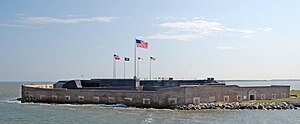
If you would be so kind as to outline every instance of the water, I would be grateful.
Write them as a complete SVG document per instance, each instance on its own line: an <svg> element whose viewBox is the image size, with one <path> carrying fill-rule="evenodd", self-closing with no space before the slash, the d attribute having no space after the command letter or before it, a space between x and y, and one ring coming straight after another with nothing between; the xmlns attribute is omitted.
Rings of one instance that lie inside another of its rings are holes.
<svg viewBox="0 0 300 124"><path fill-rule="evenodd" d="M286 123L300 123L299 114L300 116L300 110L212 110L190 111L182 111L159 109L126 108L122 107L104 107L101 105L81 105L59 104L44 104L30 103L22 104L18 101L14 100L15 98L20 97L20 85L24 83L16 82L0 82L0 124L15 123L43 123L47 124L66 123L93 123L110 124L127 123L131 124L160 123L173 123L203 123L207 124L212 123L214 124L219 123L250 123L279 123L277 124ZM258 83L260 84L265 83L265 85L270 83L273 84L278 84L278 82L227 82L228 84L251 85ZM283 82L286 83L292 84L292 88L296 89L300 89L300 82L299 84L292 82Z"/></svg>

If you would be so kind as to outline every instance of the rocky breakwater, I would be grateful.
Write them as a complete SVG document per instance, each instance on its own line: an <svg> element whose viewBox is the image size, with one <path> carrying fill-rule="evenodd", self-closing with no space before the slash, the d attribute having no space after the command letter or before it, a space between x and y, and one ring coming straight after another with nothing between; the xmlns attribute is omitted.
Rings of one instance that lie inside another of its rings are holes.
<svg viewBox="0 0 300 124"><path fill-rule="evenodd" d="M183 110L194 110L211 109L221 109L219 110L226 109L238 110L241 109L258 110L283 110L292 109L296 109L298 108L293 105L294 104L290 104L286 102L276 103L244 103L235 102L231 103L201 103L198 105L191 104L185 105L179 105L171 107L172 109Z"/></svg>

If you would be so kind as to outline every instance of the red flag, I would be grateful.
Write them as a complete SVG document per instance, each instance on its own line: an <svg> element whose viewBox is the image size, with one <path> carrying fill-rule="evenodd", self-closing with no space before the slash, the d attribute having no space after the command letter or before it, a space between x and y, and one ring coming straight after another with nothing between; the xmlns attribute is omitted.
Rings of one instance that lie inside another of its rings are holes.
<svg viewBox="0 0 300 124"><path fill-rule="evenodd" d="M114 54L114 59L116 60L120 60L120 57L118 55Z"/></svg>
<svg viewBox="0 0 300 124"><path fill-rule="evenodd" d="M151 60L155 61L157 59L153 57L150 57L150 61Z"/></svg>
<svg viewBox="0 0 300 124"><path fill-rule="evenodd" d="M140 40L136 39L136 46L142 48L148 49L148 42L144 41L145 40Z"/></svg>

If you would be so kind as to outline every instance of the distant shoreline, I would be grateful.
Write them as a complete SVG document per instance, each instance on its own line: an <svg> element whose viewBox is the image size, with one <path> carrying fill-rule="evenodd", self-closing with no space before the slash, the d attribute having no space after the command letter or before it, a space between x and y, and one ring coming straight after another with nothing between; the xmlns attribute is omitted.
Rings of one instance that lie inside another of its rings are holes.
<svg viewBox="0 0 300 124"><path fill-rule="evenodd" d="M272 79L270 80L216 80L219 82L249 82L264 81L300 81L300 79Z"/></svg>

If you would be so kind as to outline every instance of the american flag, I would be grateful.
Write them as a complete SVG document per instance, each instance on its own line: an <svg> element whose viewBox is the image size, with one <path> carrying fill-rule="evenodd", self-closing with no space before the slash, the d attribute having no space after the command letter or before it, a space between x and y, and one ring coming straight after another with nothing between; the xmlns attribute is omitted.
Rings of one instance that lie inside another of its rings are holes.
<svg viewBox="0 0 300 124"><path fill-rule="evenodd" d="M120 57L118 55L114 54L114 59L116 60L120 60Z"/></svg>
<svg viewBox="0 0 300 124"><path fill-rule="evenodd" d="M150 59L150 60L154 60L155 61L157 59L151 56Z"/></svg>
<svg viewBox="0 0 300 124"><path fill-rule="evenodd" d="M136 46L142 48L148 49L148 42L144 41L145 40L140 40L136 39Z"/></svg>

